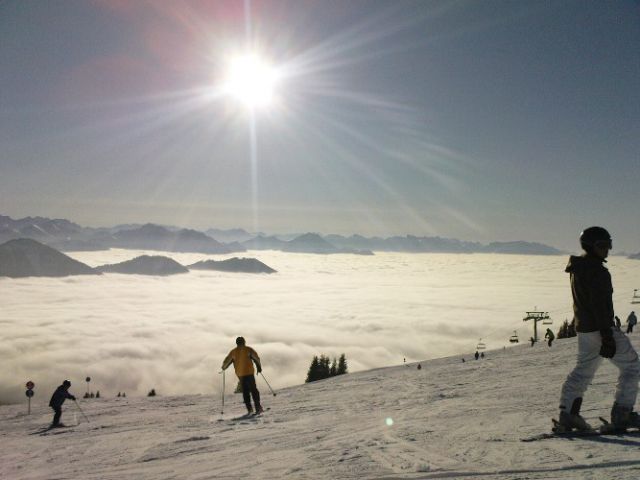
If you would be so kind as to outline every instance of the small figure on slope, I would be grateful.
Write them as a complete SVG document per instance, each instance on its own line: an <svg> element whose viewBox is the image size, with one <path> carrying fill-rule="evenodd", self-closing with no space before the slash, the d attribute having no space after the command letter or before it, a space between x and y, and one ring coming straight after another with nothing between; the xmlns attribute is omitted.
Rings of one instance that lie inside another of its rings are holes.
<svg viewBox="0 0 640 480"><path fill-rule="evenodd" d="M258 373L262 371L260 360L258 355L252 347L247 346L244 337L238 337L236 340L237 347L231 350L223 362L222 369L226 370L233 362L235 371L241 383L244 402L247 408L248 414L254 413L251 403L251 398L253 398L256 414L261 414L263 411L260 401L260 394L257 388L254 373L254 362Z"/></svg>
<svg viewBox="0 0 640 480"><path fill-rule="evenodd" d="M62 385L58 386L50 399L49 406L55 411L51 427L65 426L59 422L62 414L61 407L66 399L76 400L75 396L71 395L68 391L71 385L70 381L64 379Z"/></svg>
<svg viewBox="0 0 640 480"><path fill-rule="evenodd" d="M476 361L477 360L478 360L480 356L478 351L476 351L474 355Z"/></svg>
<svg viewBox="0 0 640 480"><path fill-rule="evenodd" d="M535 343L535 341L536 341L534 337L530 337L531 347L533 347Z"/></svg>
<svg viewBox="0 0 640 480"><path fill-rule="evenodd" d="M555 339L555 335L554 334L550 328L547 328L545 336L545 339L549 340L548 341L548 346L551 347L552 345L553 340Z"/></svg>
<svg viewBox="0 0 640 480"><path fill-rule="evenodd" d="M637 323L637 319L635 314L632 310L626 321L627 325L627 334L632 333L634 327Z"/></svg>
<svg viewBox="0 0 640 480"><path fill-rule="evenodd" d="M579 256L571 256L566 270L570 275L574 314L578 343L578 353L576 365L566 378L561 390L559 421L555 430L559 432L574 430L591 430L590 426L580 415L583 394L585 393L604 357L609 359L620 370L614 402L611 412L611 422L616 430L631 427L640 427L640 417L633 410L637 396L640 373L640 365L637 354L627 337L620 331L614 328L614 315L612 297L613 290L611 276L604 264L612 245L611 236L603 227L590 227L581 232L580 243L586 254Z"/></svg>

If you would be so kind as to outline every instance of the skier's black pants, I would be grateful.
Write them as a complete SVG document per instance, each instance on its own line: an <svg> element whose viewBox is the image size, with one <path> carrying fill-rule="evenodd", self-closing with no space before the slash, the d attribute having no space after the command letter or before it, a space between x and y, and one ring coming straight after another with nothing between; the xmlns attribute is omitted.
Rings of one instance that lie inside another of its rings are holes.
<svg viewBox="0 0 640 480"><path fill-rule="evenodd" d="M52 425L56 426L58 425L62 414L61 407L52 407L55 413L54 414Z"/></svg>
<svg viewBox="0 0 640 480"><path fill-rule="evenodd" d="M260 408L260 394L257 388L255 379L254 375L250 375L239 377L242 387L244 403L249 411L251 408L251 402L250 400L252 396L255 405L255 409L257 412Z"/></svg>

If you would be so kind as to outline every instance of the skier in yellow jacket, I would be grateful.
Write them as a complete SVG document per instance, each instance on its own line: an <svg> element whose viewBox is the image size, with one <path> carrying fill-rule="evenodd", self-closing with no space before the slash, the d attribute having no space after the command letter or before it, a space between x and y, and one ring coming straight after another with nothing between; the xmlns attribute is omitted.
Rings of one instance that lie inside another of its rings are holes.
<svg viewBox="0 0 640 480"><path fill-rule="evenodd" d="M249 414L254 412L251 403L251 396L255 405L255 414L261 414L263 409L260 403L260 394L257 388L254 373L254 362L258 373L262 371L260 359L255 350L246 345L244 337L237 337L236 341L237 347L231 350L223 362L222 369L226 370L233 362L235 371L241 383L244 401Z"/></svg>

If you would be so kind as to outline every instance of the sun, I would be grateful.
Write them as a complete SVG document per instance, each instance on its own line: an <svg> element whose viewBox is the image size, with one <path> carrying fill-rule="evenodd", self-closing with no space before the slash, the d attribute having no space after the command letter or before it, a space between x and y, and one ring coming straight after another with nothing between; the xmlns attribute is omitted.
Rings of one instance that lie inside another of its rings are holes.
<svg viewBox="0 0 640 480"><path fill-rule="evenodd" d="M235 57L230 61L225 83L225 92L236 99L247 107L252 109L268 107L273 102L275 91L279 78L277 69L270 65L268 61L255 54L244 54Z"/></svg>

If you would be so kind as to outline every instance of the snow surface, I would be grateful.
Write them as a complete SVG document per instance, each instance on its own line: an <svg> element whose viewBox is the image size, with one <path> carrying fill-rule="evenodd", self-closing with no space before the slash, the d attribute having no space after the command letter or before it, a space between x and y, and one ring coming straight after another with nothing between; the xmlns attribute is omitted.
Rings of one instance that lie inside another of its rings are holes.
<svg viewBox="0 0 640 480"><path fill-rule="evenodd" d="M560 387L576 356L576 340L558 340L551 349L541 343L532 348L527 344L486 353L487 359L475 361L469 352L463 364L460 356L424 361L419 371L416 363L354 373L315 383L284 388L273 397L261 377L258 383L265 406L271 409L258 419L232 420L245 412L240 395L228 393L223 415L220 396L193 395L80 400L80 405L91 421L85 422L73 402L64 403L62 420L72 427L33 434L51 421L51 410L39 403L27 417L25 404L0 407L0 479L280 479L419 479L442 478L520 479L638 479L640 437L615 436L578 439L554 439L525 443L520 439L550 430L552 416L556 415ZM582 413L596 424L598 416L608 416L617 375L615 368L605 361L586 395ZM228 371L227 386L234 384L232 374ZM632 336L636 349L640 342Z"/></svg>

